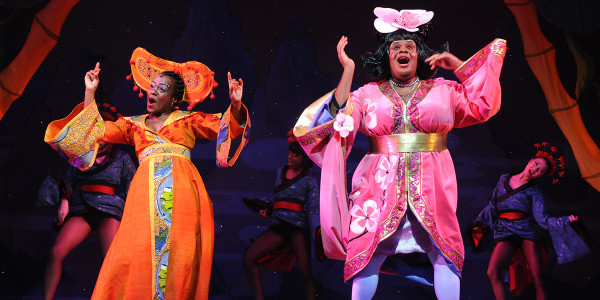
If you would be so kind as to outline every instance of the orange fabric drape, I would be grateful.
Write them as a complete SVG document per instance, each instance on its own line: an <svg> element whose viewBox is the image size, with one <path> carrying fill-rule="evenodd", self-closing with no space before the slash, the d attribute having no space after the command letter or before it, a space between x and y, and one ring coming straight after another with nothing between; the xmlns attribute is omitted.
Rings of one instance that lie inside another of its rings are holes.
<svg viewBox="0 0 600 300"><path fill-rule="evenodd" d="M13 102L20 97L32 77L46 57L56 44L59 37L61 28L67 16L73 7L80 0L52 0L40 11L36 14L29 34L23 47L19 53L15 58L5 69L0 72L0 121Z"/></svg>
<svg viewBox="0 0 600 300"><path fill-rule="evenodd" d="M550 112L566 137L573 151L583 178L598 191L600 191L600 150L589 134L582 120L577 101L569 96L560 80L556 66L555 53L554 47L545 37L541 31L539 26L536 9L533 0L507 0L505 3L516 19L523 41L525 57L530 67L540 84L547 100Z"/></svg>

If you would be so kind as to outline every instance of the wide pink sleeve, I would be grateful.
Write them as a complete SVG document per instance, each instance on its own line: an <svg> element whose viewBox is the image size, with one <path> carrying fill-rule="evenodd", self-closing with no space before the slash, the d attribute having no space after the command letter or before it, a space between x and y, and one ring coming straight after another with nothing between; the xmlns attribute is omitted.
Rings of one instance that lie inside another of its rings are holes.
<svg viewBox="0 0 600 300"><path fill-rule="evenodd" d="M331 259L345 260L348 239L349 217L348 200L346 182L346 159L350 151L359 127L362 118L361 105L357 105L362 93L362 88L351 94L346 108L338 113L336 119L320 124L315 123L322 113L326 103L331 100L333 91L327 94L309 106L300 117L294 129L294 133L298 140L312 160L322 168L321 177L320 200L320 217L323 246L325 254ZM347 123L350 118L353 126L345 128L349 131L346 137L342 136L341 132L335 129L334 122L340 122L342 115Z"/></svg>
<svg viewBox="0 0 600 300"><path fill-rule="evenodd" d="M329 103L332 99L334 91L331 91L316 101L306 108L297 122L294 128L294 134L306 152L317 165L322 167L324 157L325 149L333 137L342 133L335 130L335 123L339 121L330 116L327 108ZM346 106L338 114L337 118L341 118L342 114L352 119L352 124L349 128L347 124L345 129L349 129L348 135L342 138L344 142L344 153L343 157L347 157L351 149L362 120L362 107L359 103L364 96L364 87L351 93Z"/></svg>
<svg viewBox="0 0 600 300"><path fill-rule="evenodd" d="M455 85L455 94L453 98L455 110L455 116L454 127L463 127L487 121L490 118L497 113L500 108L501 100L501 88L499 79L504 57L506 52L506 41L501 39L496 39L463 63L460 67L455 70L455 74L461 81L463 85Z"/></svg>

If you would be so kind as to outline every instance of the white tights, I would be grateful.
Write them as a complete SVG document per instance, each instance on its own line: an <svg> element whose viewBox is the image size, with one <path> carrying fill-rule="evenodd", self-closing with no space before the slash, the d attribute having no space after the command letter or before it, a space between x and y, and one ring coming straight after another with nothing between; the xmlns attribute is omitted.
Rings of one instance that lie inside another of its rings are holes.
<svg viewBox="0 0 600 300"><path fill-rule="evenodd" d="M436 296L440 300L458 300L460 293L460 279L450 268L446 261L436 250L428 252L428 256L434 268L434 288ZM372 299L376 291L378 283L380 267L388 256L379 254L375 254L365 268L358 273L355 277L352 284L352 300L368 300Z"/></svg>

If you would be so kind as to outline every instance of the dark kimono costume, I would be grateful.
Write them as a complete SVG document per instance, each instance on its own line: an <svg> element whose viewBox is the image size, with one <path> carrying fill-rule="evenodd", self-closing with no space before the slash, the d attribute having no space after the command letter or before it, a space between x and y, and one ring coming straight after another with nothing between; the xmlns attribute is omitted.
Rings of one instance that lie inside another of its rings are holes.
<svg viewBox="0 0 600 300"><path fill-rule="evenodd" d="M69 215L84 215L96 211L110 215L120 221L122 216L128 189L136 169L130 157L125 152L118 150L113 157L110 158L106 164L95 164L86 171L82 171L75 167L71 166L66 177L66 181L72 192L69 201Z"/></svg>
<svg viewBox="0 0 600 300"><path fill-rule="evenodd" d="M319 191L317 178L310 174L307 170L292 179L285 179L285 173L287 169L285 167L278 170L276 185L273 196L273 202L274 208L281 204L281 208L275 208L272 214L272 224L285 223L308 231L317 227L319 222L319 206L318 195ZM299 211L283 207L282 203L295 203L303 207L303 211Z"/></svg>
<svg viewBox="0 0 600 300"><path fill-rule="evenodd" d="M286 166L278 170L272 205L273 209L270 220L272 224L270 228L278 232L282 232L281 229L285 232L291 229L298 229L304 231L309 235L319 224L319 190L317 178L310 174L307 169L293 179L285 179ZM290 240L287 242L283 249L275 251L260 259L258 263L266 268L277 271L290 271L293 265L295 258Z"/></svg>
<svg viewBox="0 0 600 300"><path fill-rule="evenodd" d="M589 253L589 248L576 232L571 228L568 216L558 217L549 217L545 212L544 193L532 183L526 184L516 189L512 189L509 185L510 174L503 174L494 190L491 201L478 216L475 223L482 223L492 229L494 239L497 240L515 236L531 240L541 240L541 229L548 230L557 256L558 263L567 263ZM502 212L523 212L527 214L526 218L511 220L499 217Z"/></svg>
<svg viewBox="0 0 600 300"><path fill-rule="evenodd" d="M567 263L590 253L590 249L570 225L569 216L549 217L545 212L545 204L543 192L531 182L514 189L510 188L509 181L512 174L505 174L500 177L489 204L482 210L473 225L483 229L487 228L492 230L486 230L485 235L493 234L493 240L501 240L516 237L529 240L542 240L542 230L548 230L559 264ZM481 244L487 239L483 238L474 237L477 248L485 248L492 249L488 239L487 245ZM516 295L523 288L523 284L511 282L511 289ZM519 215L523 217L511 219L503 216L510 216L510 214ZM511 279L520 278L521 274L511 274ZM511 268L518 268L515 256ZM511 273L520 272L513 269ZM527 270L525 267L520 270Z"/></svg>

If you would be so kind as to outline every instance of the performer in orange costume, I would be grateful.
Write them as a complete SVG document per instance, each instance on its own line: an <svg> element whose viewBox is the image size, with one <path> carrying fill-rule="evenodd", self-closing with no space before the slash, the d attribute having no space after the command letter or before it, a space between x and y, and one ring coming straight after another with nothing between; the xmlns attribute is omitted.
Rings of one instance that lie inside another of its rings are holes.
<svg viewBox="0 0 600 300"><path fill-rule="evenodd" d="M98 140L134 145L140 164L131 184L124 211L121 226L106 256L91 299L207 299L213 252L214 226L212 205L199 174L189 156L197 138L217 140L217 162L219 166L231 166L246 143L250 125L247 109L241 102L243 82L234 79L228 74L231 106L220 119L217 115L178 110L177 106L183 99L193 105L202 100L210 93L214 84L213 73L205 66L196 62L181 64L166 61L151 55L143 49L137 48L131 60L134 81L139 87L147 91L147 114L119 119L115 122L101 122L93 96L99 82L99 64L85 75L86 90L84 103L78 105L68 117L51 123L46 133L46 141L54 148L65 155L73 165L86 169L94 156ZM243 134L242 141L235 155L227 161L231 139Z"/></svg>

